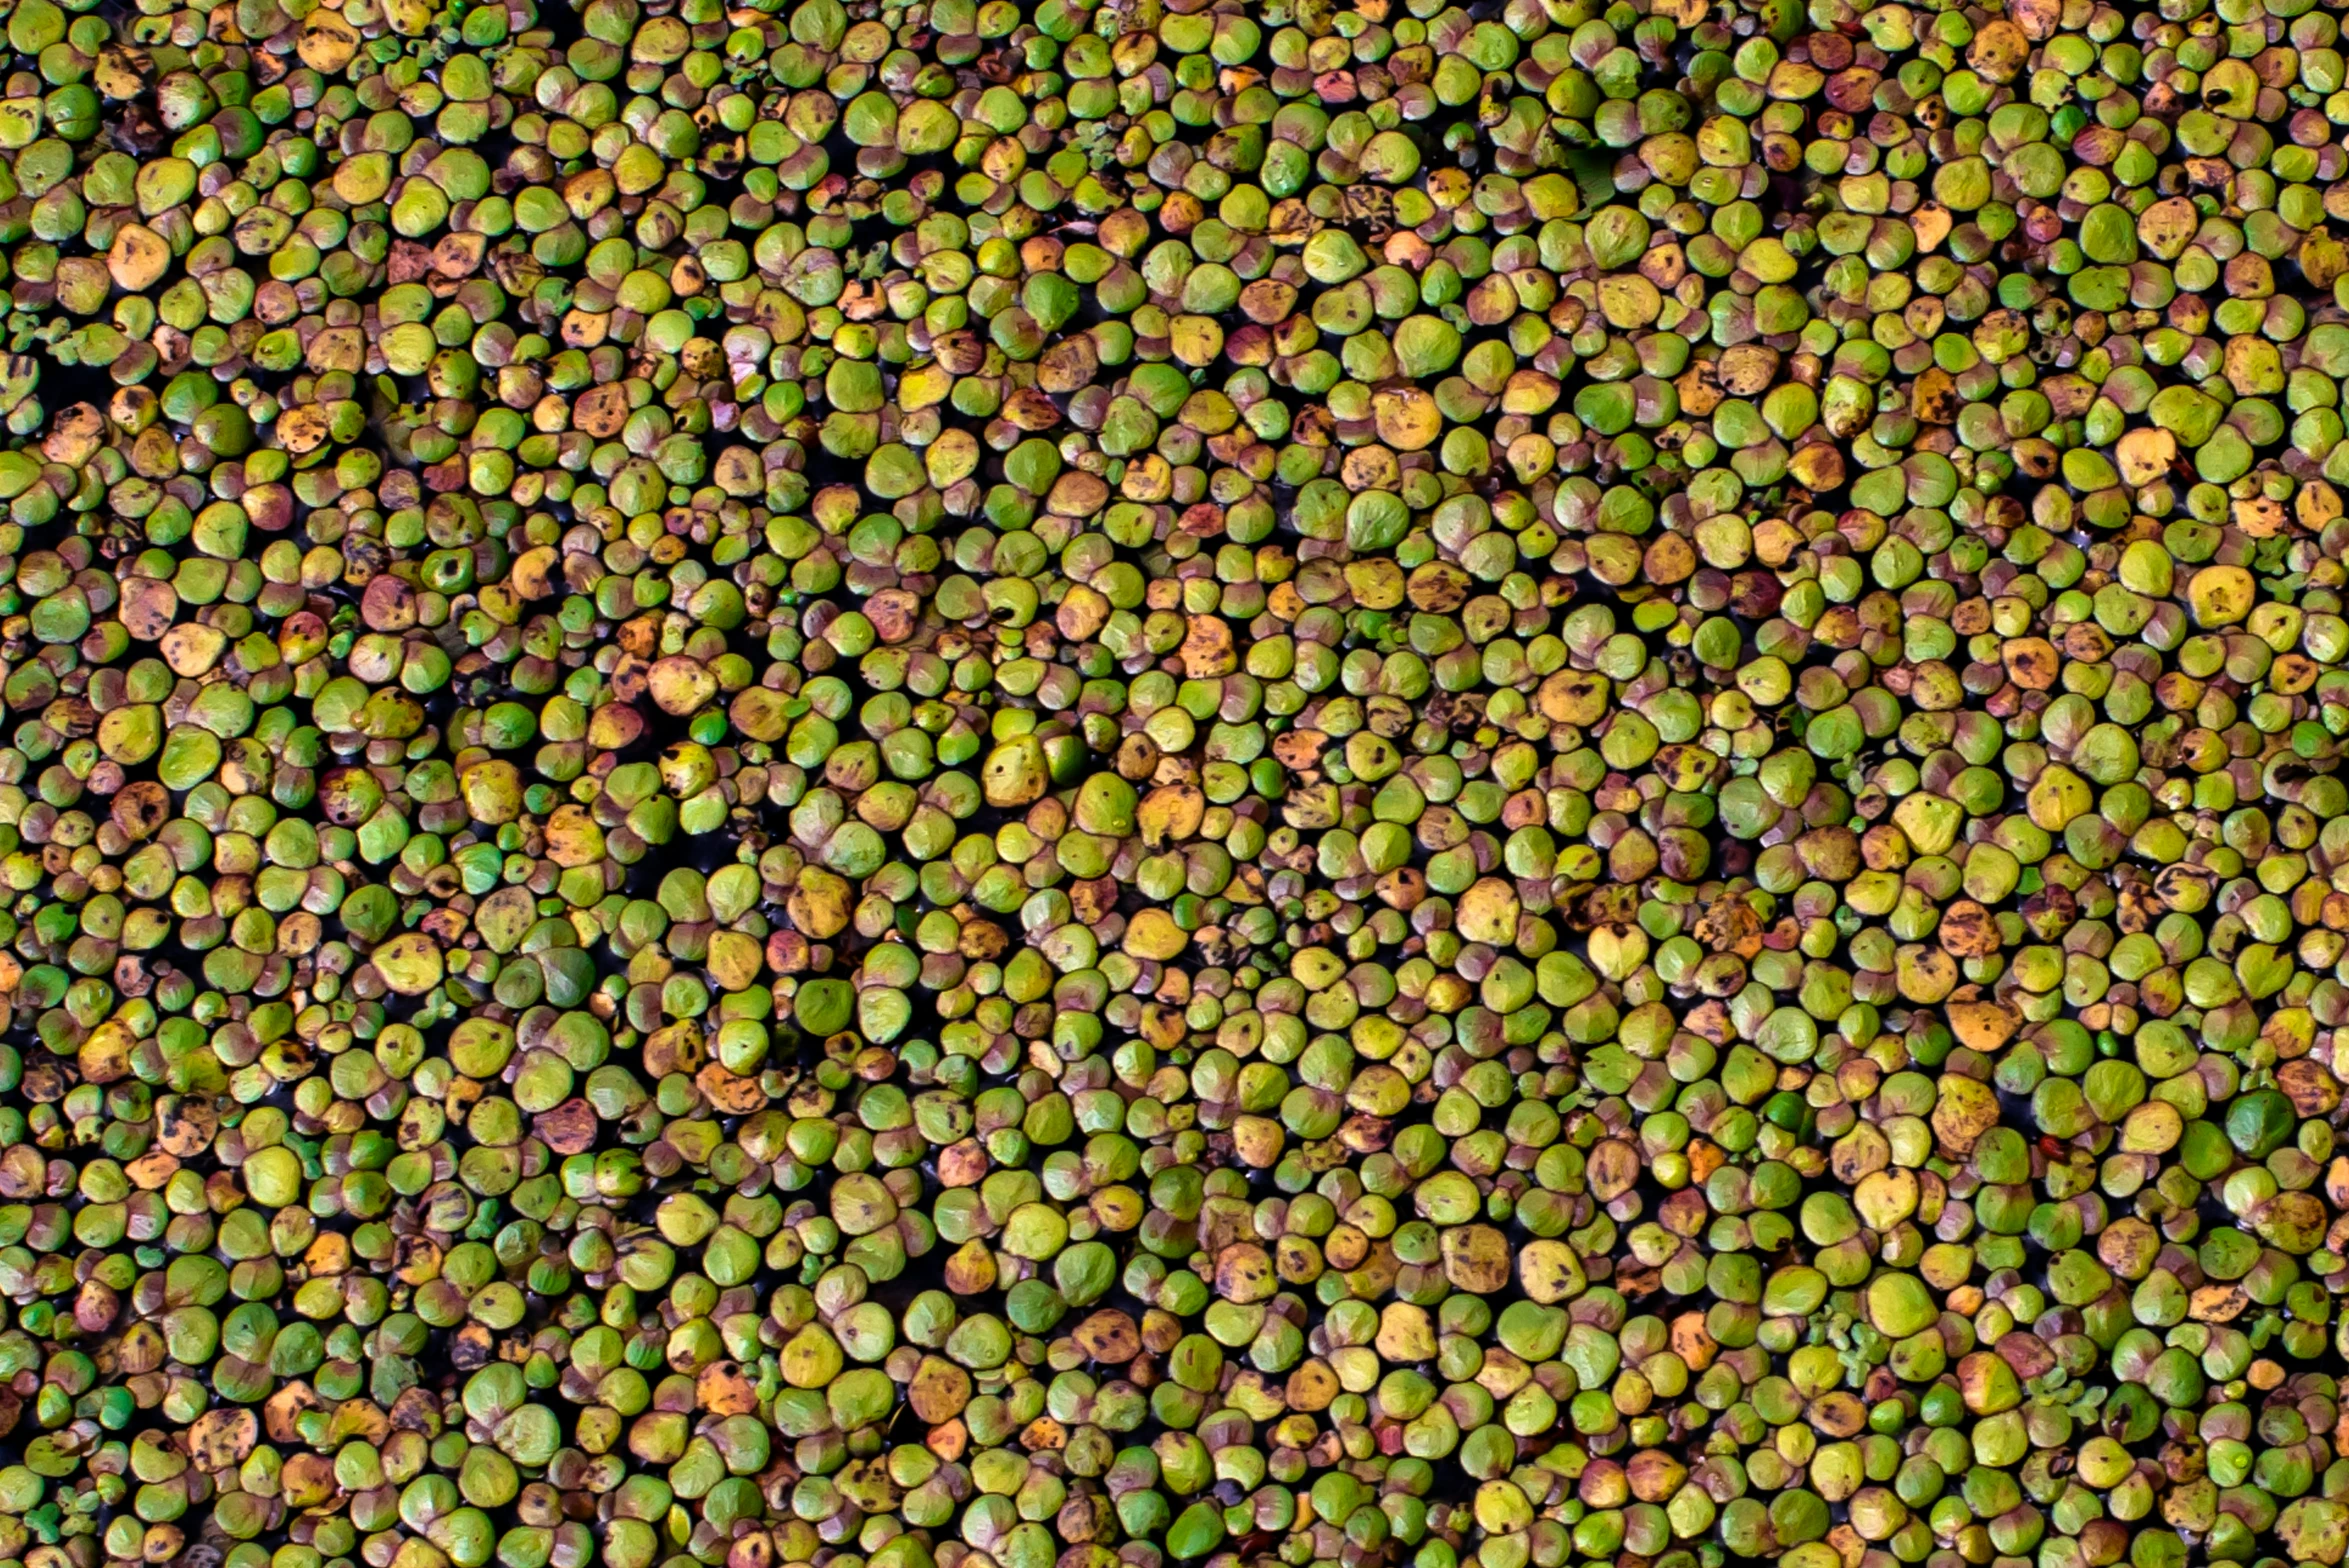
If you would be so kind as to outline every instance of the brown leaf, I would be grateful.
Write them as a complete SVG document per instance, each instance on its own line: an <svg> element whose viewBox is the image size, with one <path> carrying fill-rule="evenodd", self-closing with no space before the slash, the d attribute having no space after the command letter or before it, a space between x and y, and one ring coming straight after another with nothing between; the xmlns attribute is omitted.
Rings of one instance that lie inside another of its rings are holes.
<svg viewBox="0 0 2349 1568"><path fill-rule="evenodd" d="M198 1418L189 1430L187 1439L190 1456L198 1468L215 1473L238 1466L250 1454L260 1438L260 1422L251 1409L242 1407L214 1408Z"/></svg>
<svg viewBox="0 0 2349 1568"><path fill-rule="evenodd" d="M1108 1364L1122 1364L1132 1359L1142 1349L1138 1327L1130 1315L1118 1309L1104 1309L1094 1313L1081 1322L1073 1332L1073 1338L1090 1359Z"/></svg>

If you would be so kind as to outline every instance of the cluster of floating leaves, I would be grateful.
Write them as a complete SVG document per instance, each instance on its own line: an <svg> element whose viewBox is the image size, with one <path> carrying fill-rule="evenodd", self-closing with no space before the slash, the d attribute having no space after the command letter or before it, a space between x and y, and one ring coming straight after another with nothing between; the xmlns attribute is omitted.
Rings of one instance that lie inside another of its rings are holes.
<svg viewBox="0 0 2349 1568"><path fill-rule="evenodd" d="M2349 81L2338 7L2313 0L1475 0L585 0L0 1L0 421L0 1007L0 1563L9 1568L1583 1568L2093 1568L2342 1562L2349 1487L2333 1300L2349 1285L2349 1159L2335 1157L2349 1008L2349 444Z"/></svg>

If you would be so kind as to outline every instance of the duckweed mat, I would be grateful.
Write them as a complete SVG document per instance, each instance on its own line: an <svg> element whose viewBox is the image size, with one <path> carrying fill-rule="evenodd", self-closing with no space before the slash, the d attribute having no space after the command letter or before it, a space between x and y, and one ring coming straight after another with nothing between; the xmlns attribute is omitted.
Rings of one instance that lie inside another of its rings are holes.
<svg viewBox="0 0 2349 1568"><path fill-rule="evenodd" d="M2349 1556L2349 1449L2334 1302L2349 1283L2349 1159L2336 1156L2349 1002L2349 445L2349 94L2338 0L1614 0L587 0L0 0L0 1563L0 1568L1488 1568L2330 1568Z"/></svg>

